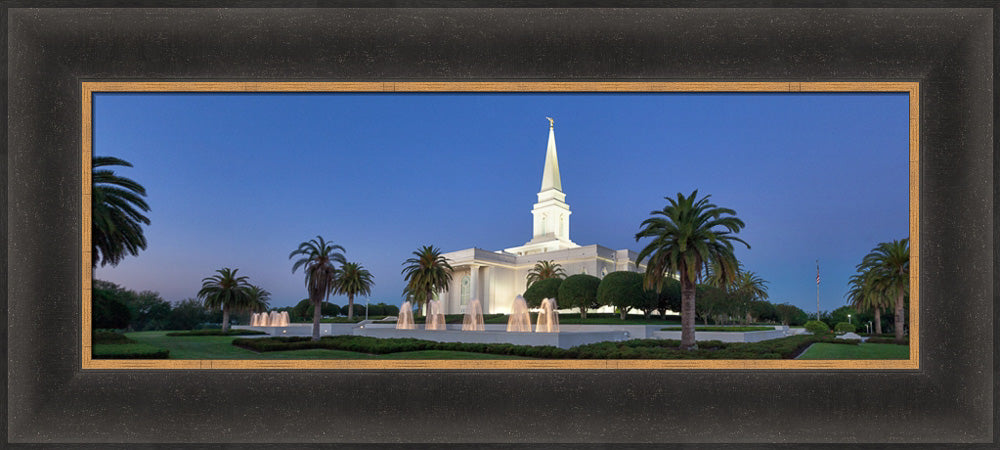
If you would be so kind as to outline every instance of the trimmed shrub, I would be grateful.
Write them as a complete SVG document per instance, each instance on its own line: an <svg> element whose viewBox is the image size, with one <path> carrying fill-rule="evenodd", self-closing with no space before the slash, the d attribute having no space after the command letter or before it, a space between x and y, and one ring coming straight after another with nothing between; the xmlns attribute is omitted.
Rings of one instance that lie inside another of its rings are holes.
<svg viewBox="0 0 1000 450"><path fill-rule="evenodd" d="M836 333L841 334L843 333L854 332L856 329L854 325L850 323L846 322L840 322L836 324L834 329Z"/></svg>
<svg viewBox="0 0 1000 450"><path fill-rule="evenodd" d="M857 345L859 341L835 339L830 334L818 336L812 335L800 335L754 343L726 343L718 341L701 341L696 351L680 350L678 340L640 339L617 342L602 342L565 349L548 346L527 346L507 344L445 343L413 339L383 339L361 336L327 336L313 342L309 337L280 337L253 339L245 338L234 339L233 345L259 352L310 349L318 348L350 351L372 354L383 354L429 350L457 351L542 358L567 359L786 359L793 358L814 342L825 342L849 345Z"/></svg>
<svg viewBox="0 0 1000 450"><path fill-rule="evenodd" d="M163 349L140 343L131 343L127 344L96 344L93 346L92 357L95 359L165 359L169 358L169 350Z"/></svg>
<svg viewBox="0 0 1000 450"><path fill-rule="evenodd" d="M901 344L896 341L894 337L870 337L865 341L868 343L875 343L892 344L909 345L909 339L907 335L906 338Z"/></svg>
<svg viewBox="0 0 1000 450"><path fill-rule="evenodd" d="M556 299L557 306L561 304L558 299L558 292L563 280L559 278L550 278L535 282L524 292L523 296L527 304L531 308L536 308L540 307L541 301L546 298Z"/></svg>
<svg viewBox="0 0 1000 450"><path fill-rule="evenodd" d="M105 344L122 344L135 343L135 341L125 336L124 334L109 330L94 330L92 333L92 345Z"/></svg>
<svg viewBox="0 0 1000 450"><path fill-rule="evenodd" d="M621 320L625 320L629 310L634 308L645 312L654 310L657 305L657 295L653 293L647 293L643 288L643 276L639 273L627 271L617 271L608 274L601 280L597 290L597 302L606 305L612 305L620 309Z"/></svg>
<svg viewBox="0 0 1000 450"><path fill-rule="evenodd" d="M267 333L261 331L242 329L232 329L232 328L225 333L220 329L208 329L177 332L170 332L166 333L166 336L174 337L185 336L223 336L246 335L263 335Z"/></svg>
<svg viewBox="0 0 1000 450"><path fill-rule="evenodd" d="M733 326L729 327L695 326L695 332L703 331L708 332L742 332L765 331L774 331L774 327L758 326ZM682 327L668 327L666 328L662 328L661 331L682 331Z"/></svg>
<svg viewBox="0 0 1000 450"><path fill-rule="evenodd" d="M581 313L581 318L586 318L587 309L597 308L603 306L598 302L597 295L597 291L601 281L598 277L585 274L578 274L570 276L563 281L558 289L558 298L557 303L560 308L579 308Z"/></svg>
<svg viewBox="0 0 1000 450"><path fill-rule="evenodd" d="M826 323L821 321L811 320L806 322L804 326L805 329L810 332L817 335L822 334L829 333L830 329Z"/></svg>

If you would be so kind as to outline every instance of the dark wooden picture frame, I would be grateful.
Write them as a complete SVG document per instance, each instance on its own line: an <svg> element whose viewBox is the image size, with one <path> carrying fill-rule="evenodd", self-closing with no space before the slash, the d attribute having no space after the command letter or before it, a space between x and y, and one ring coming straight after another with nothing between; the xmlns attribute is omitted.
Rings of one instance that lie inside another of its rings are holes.
<svg viewBox="0 0 1000 450"><path fill-rule="evenodd" d="M997 161L994 156L996 6L964 9L276 9L23 9L12 3L5 9L8 62L6 218L7 251L1 261L6 272L7 441L16 443L125 442L197 443L446 442L627 443L815 442L993 442L995 438L995 333ZM378 81L903 81L920 83L920 369L916 371L529 371L239 371L81 371L80 356L80 83L89 80Z"/></svg>

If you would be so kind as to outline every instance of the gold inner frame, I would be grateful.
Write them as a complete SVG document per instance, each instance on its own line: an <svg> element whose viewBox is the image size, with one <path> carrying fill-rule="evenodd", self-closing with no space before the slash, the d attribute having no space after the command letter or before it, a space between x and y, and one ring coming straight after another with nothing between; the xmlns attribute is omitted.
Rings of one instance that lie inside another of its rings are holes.
<svg viewBox="0 0 1000 450"><path fill-rule="evenodd" d="M82 82L82 157L81 161L82 187L82 303L82 369L239 369L248 370L271 369L381 370L386 369L429 370L521 370L544 369L589 370L722 369L737 370L807 370L830 369L867 370L919 370L919 160L919 82L141 82L118 82ZM84 225L91 222L91 179L93 94L103 92L518 92L729 92L733 93L768 92L906 92L909 99L909 227L910 249L910 354L907 360L525 360L221 360L132 360L92 359L91 333L92 269L91 227Z"/></svg>

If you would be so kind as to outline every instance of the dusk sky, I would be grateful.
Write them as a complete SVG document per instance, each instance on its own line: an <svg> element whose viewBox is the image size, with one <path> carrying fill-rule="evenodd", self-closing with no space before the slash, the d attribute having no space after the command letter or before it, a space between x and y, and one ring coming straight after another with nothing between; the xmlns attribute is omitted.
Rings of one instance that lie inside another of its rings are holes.
<svg viewBox="0 0 1000 450"><path fill-rule="evenodd" d="M646 242L633 239L641 222L679 192L709 194L716 205L734 209L747 226L739 235L752 247L737 246L737 258L766 281L772 303L790 302L810 313L816 311L816 259L821 264L820 309L830 310L844 305L848 278L861 258L878 243L908 236L908 106L906 94L617 94L414 94L335 93L325 94L102 94L94 100L94 155L122 157L135 167L113 169L145 186L149 205L148 248L118 265L95 268L95 276L137 291L152 290L173 303L196 295L203 279L228 266L272 293L272 307L290 306L307 297L302 270L292 273L289 255L300 243L319 236L345 247L347 260L360 263L376 277L371 302L402 303L402 264L420 245L433 245L445 252L475 247L493 251L523 244L532 237L531 209L540 186L549 124L545 117L553 117L563 190L572 212L569 237L578 244L640 251ZM331 297L333 303L346 304L346 297Z"/></svg>

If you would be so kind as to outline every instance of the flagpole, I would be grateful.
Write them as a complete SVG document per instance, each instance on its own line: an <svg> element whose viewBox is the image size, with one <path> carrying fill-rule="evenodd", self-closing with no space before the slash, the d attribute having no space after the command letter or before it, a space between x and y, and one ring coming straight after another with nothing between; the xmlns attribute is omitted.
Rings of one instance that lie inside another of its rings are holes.
<svg viewBox="0 0 1000 450"><path fill-rule="evenodd" d="M816 320L819 321L820 319L819 293L819 288L820 280L819 269L818 258L816 261L817 266L816 289L817 294L816 295L817 306L816 315Z"/></svg>

